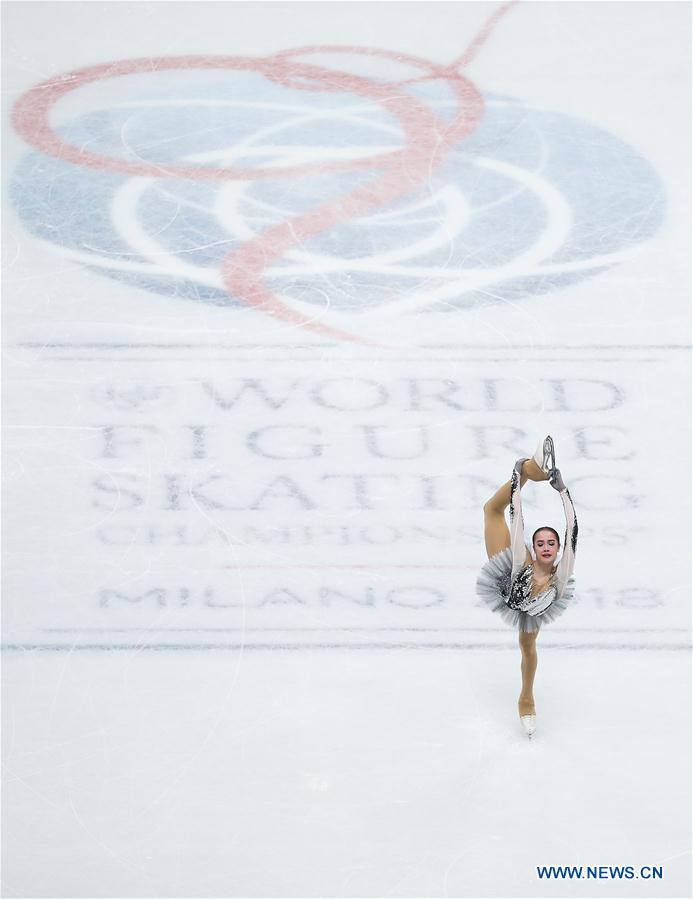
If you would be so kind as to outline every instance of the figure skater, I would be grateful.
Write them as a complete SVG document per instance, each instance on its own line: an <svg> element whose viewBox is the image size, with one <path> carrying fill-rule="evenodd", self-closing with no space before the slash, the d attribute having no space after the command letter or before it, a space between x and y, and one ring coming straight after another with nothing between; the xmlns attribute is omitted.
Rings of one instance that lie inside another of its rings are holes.
<svg viewBox="0 0 693 899"><path fill-rule="evenodd" d="M572 499L555 464L554 440L549 436L541 442L533 458L521 458L515 464L511 480L502 486L484 506L485 541L488 560L481 570L476 589L483 602L510 624L518 626L521 652L522 689L518 704L520 719L530 739L536 728L536 714L533 693L533 686L537 663L536 641L541 623L555 620L567 607L574 596L573 571L577 544L578 526ZM536 530L532 539L533 556L525 542L520 496L521 487L527 480L548 482L561 495L567 523L563 552L560 562L555 564L560 545L559 535L552 527L544 526ZM506 524L504 512L509 505L510 531Z"/></svg>

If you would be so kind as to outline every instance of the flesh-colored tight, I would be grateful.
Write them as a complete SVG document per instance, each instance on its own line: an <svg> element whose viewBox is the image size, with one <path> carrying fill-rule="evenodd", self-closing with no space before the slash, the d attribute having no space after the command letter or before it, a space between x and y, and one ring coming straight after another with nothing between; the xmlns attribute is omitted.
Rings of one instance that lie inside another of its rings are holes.
<svg viewBox="0 0 693 899"><path fill-rule="evenodd" d="M511 546L510 532L505 519L505 509L509 506L511 498L511 482L508 481L484 504L484 529L486 549L489 558ZM519 640L522 656L521 664L522 688L518 703L519 715L535 714L533 691L534 679L537 667L537 659L536 640L539 632L529 633L520 631ZM521 488L527 480L539 481L548 480L548 476L531 458L523 463L520 481Z"/></svg>

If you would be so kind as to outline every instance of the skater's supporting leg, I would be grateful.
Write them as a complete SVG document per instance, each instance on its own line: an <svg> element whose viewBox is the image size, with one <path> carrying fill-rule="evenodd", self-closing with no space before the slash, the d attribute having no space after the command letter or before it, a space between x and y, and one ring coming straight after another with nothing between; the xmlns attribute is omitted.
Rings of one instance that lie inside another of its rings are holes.
<svg viewBox="0 0 693 899"><path fill-rule="evenodd" d="M534 679L537 667L537 657L536 642L538 631L529 633L520 631L519 639L522 655L521 669L522 677L522 689L518 704L520 716L536 714L533 694Z"/></svg>

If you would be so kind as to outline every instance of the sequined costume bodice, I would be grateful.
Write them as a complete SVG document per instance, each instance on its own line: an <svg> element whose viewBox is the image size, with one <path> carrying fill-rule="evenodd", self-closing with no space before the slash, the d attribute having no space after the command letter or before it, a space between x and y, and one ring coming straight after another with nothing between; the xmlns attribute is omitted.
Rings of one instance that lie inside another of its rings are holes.
<svg viewBox="0 0 693 899"><path fill-rule="evenodd" d="M527 565L511 580L510 591L507 604L510 608L535 614L539 613L549 606L559 594L556 586L554 573L546 588L533 595L533 586L534 574L532 565Z"/></svg>

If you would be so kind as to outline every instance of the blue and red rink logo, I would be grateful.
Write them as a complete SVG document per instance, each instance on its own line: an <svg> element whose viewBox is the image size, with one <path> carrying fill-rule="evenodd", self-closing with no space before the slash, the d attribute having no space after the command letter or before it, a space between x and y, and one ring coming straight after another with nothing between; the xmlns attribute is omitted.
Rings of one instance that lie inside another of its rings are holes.
<svg viewBox="0 0 693 899"><path fill-rule="evenodd" d="M286 322L335 338L368 343L384 316L434 311L456 313L488 303L512 302L572 284L621 262L661 224L664 208L662 185L651 165L620 139L576 117L531 107L513 98L482 94L457 66L442 67L420 58L368 48L315 46L258 58L222 57L171 57L120 61L67 73L28 91L15 106L15 128L35 148L18 165L12 188L16 208L29 231L95 271L148 291L234 308L251 306Z"/></svg>

